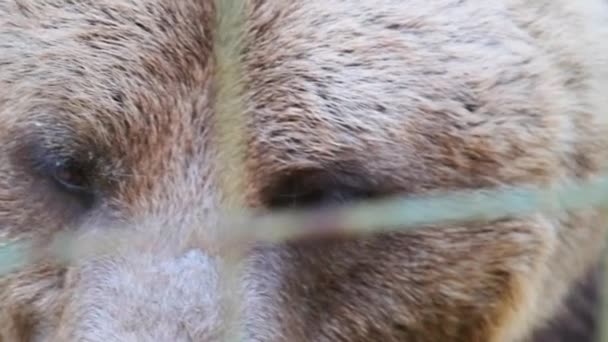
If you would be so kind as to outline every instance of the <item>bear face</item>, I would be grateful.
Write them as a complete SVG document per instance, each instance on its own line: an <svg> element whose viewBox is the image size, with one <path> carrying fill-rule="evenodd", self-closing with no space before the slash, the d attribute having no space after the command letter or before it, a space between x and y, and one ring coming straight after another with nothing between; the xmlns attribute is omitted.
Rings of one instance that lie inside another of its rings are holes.
<svg viewBox="0 0 608 342"><path fill-rule="evenodd" d="M241 275L228 285L221 275L227 267L218 246L223 208L238 203L263 211L288 208L319 207L381 197L520 184L545 185L571 177L584 178L599 174L606 159L608 132L602 109L608 107L603 91L608 84L608 49L599 44L608 36L608 3L596 0L573 4L566 1L380 1L373 4L350 0L329 4L319 1L251 1L243 8L244 24L238 49L223 51L218 41L218 8L209 0L136 0L130 1L0 0L0 237L6 240L30 239L42 247L59 231L104 233L105 228L137 232L139 236L111 255L63 266L49 260L4 277L0 282L1 340L66 341L215 341L236 330L244 340L283 341L385 340L444 341L517 341L557 313L565 295L597 259L602 246L601 213L596 210L429 227L423 230L358 238L259 246L246 251ZM224 299L239 298L239 319L230 326ZM230 109L237 108L236 121L223 121ZM237 150L223 143L238 140ZM238 64L228 64L232 52Z"/></svg>

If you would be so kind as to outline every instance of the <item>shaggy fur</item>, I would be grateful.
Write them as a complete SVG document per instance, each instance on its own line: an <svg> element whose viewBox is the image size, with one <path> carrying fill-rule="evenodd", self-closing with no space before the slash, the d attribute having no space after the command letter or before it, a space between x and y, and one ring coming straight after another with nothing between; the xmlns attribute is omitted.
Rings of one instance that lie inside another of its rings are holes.
<svg viewBox="0 0 608 342"><path fill-rule="evenodd" d="M217 67L213 45L215 9L211 0L0 0L0 239L30 239L44 247L51 235L62 230L103 232L106 227L137 231L144 237L126 251L64 267L49 260L0 279L0 341L217 341L227 329L222 303L224 262L213 246L219 232L219 211L230 196L220 176L235 165L223 165L216 112ZM469 189L508 184L549 184L570 177L585 178L599 173L608 157L608 20L608 3L604 0L336 0L249 0L241 59L246 179L239 193L250 207L264 210L302 204L320 205L325 198L350 200L451 189ZM603 246L602 218L600 211L592 210L432 227L416 232L257 247L247 252L242 277L236 279L242 308L238 329L245 341L525 341L539 328L562 317L564 300L595 263ZM88 182L82 194L52 180L58 165L76 161ZM201 244L183 241L195 226Z"/></svg>

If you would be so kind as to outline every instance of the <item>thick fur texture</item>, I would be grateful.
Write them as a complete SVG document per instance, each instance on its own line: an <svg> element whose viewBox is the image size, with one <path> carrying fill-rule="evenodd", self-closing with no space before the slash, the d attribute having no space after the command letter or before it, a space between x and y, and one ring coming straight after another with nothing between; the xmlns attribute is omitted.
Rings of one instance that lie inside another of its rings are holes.
<svg viewBox="0 0 608 342"><path fill-rule="evenodd" d="M142 238L117 254L64 267L48 260L0 280L0 341L217 341L229 327L250 341L523 341L561 316L566 298L594 265L603 246L604 222L598 209L429 228L411 233L257 247L249 251L237 287L242 309L238 326L227 327L222 299L224 262L213 246L221 227L219 213L228 196L220 177L231 166L221 164L223 150L218 143L216 90L218 81L213 45L215 8L209 0L0 0L0 238L8 240L31 238L41 246L57 231L102 231L108 227L141 232ZM264 210L287 205L300 189L318 189L341 198L347 192L368 197L515 184L551 184L571 177L584 178L599 174L608 158L608 3L604 0L337 0L250 0L243 40L243 117L246 122L245 185L239 192L248 206ZM53 181L54 167L68 160L80 163L89 182L83 195ZM197 229L201 243L184 242L192 229Z"/></svg>

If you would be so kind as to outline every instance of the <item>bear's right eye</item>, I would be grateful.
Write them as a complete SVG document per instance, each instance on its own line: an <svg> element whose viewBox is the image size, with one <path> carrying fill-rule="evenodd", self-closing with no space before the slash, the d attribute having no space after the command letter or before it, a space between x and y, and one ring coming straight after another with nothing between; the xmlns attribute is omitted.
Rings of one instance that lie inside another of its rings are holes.
<svg viewBox="0 0 608 342"><path fill-rule="evenodd" d="M73 161L70 160L66 161L59 161L55 162L55 165L51 166L49 174L57 184L67 191L81 193L90 191L90 181L89 176L87 173L86 167L80 165Z"/></svg>
<svg viewBox="0 0 608 342"><path fill-rule="evenodd" d="M34 168L38 174L49 181L58 191L74 198L86 207L90 206L95 196L94 169L92 163L80 161L79 159L71 157L52 151L46 151L42 149L35 148L32 155Z"/></svg>

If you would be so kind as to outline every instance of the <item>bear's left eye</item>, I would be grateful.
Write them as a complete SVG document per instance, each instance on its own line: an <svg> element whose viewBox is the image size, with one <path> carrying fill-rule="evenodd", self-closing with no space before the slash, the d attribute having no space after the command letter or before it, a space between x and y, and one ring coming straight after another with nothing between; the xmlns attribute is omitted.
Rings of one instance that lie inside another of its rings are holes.
<svg viewBox="0 0 608 342"><path fill-rule="evenodd" d="M316 170L305 170L278 176L272 187L269 187L263 195L265 205L271 209L307 209L324 208L330 206L334 206L375 197L375 192L366 187L355 186L352 181L347 183L346 178L339 177L332 173Z"/></svg>

